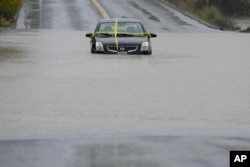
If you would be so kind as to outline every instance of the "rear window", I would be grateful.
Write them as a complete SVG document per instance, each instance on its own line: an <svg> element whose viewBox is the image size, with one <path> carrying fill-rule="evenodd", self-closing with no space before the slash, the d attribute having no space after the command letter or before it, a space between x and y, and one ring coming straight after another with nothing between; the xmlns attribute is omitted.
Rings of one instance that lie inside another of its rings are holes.
<svg viewBox="0 0 250 167"><path fill-rule="evenodd" d="M136 33L141 34L139 33L143 34L144 32L143 28L142 27L141 23L133 22L118 22L117 25L117 32L115 33ZM115 28L115 22L108 22L106 23L101 23L99 27L99 32L109 32L111 33L116 31Z"/></svg>

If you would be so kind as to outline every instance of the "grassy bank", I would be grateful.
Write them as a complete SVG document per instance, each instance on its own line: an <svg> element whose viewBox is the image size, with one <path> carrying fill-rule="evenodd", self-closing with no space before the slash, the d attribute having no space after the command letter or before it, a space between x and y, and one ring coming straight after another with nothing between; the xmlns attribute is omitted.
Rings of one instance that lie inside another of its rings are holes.
<svg viewBox="0 0 250 167"><path fill-rule="evenodd" d="M9 27L13 25L15 21L15 17L14 19L16 13L21 5L22 1L23 0L0 0L0 27Z"/></svg>
<svg viewBox="0 0 250 167"><path fill-rule="evenodd" d="M240 29L228 18L235 16L250 16L250 0L229 0L225 1L221 0L177 0L179 1L173 0L165 0L168 2L172 4L178 8L185 11L206 22L212 25L214 25L223 29L232 30L236 30Z"/></svg>

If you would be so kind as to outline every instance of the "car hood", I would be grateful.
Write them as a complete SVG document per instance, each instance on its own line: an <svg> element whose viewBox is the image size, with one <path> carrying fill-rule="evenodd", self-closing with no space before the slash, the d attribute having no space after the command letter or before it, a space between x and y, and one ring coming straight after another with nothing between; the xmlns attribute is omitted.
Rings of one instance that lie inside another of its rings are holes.
<svg viewBox="0 0 250 167"><path fill-rule="evenodd" d="M148 41L148 37L117 37L118 44L134 44L139 45L143 42ZM110 45L114 44L114 45L116 44L116 40L115 37L96 37L96 41L98 42L102 42L105 45L110 44Z"/></svg>

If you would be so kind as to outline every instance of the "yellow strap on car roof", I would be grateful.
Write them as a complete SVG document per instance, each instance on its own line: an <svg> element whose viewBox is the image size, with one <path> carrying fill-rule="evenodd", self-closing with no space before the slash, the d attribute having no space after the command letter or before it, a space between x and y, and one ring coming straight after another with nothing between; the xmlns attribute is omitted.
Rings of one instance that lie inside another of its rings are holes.
<svg viewBox="0 0 250 167"><path fill-rule="evenodd" d="M114 33L115 39L117 54L119 50L118 37L117 39L118 25L118 19L115 20Z"/></svg>
<svg viewBox="0 0 250 167"><path fill-rule="evenodd" d="M125 34L138 35L149 35L150 38L150 34L147 32L136 33L134 32L119 32L119 30L116 34ZM95 34L115 34L114 32L115 31L99 31L95 32Z"/></svg>

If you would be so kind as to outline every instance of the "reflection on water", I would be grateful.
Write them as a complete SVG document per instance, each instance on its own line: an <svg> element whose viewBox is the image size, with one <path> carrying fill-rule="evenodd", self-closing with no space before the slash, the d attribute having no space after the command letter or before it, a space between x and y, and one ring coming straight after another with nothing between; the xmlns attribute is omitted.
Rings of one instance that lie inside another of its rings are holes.
<svg viewBox="0 0 250 167"><path fill-rule="evenodd" d="M0 47L0 63L3 62L5 62L19 59L20 58L25 55L23 54L25 53L24 50L21 49L16 47L6 46L5 47L1 46Z"/></svg>
<svg viewBox="0 0 250 167"><path fill-rule="evenodd" d="M140 148L137 146L133 144L104 144L105 145L99 144L95 144L97 145L92 145L80 147L78 150L78 154L81 155L88 150L90 163L89 166L92 167L112 167L110 166L117 167L125 167L129 166L142 167L150 167L152 166L156 167L157 165L155 164L153 165L153 161L152 163L151 160L147 159L148 150L144 148Z"/></svg>

